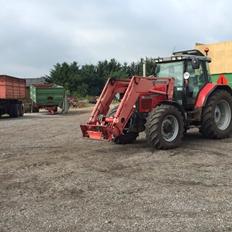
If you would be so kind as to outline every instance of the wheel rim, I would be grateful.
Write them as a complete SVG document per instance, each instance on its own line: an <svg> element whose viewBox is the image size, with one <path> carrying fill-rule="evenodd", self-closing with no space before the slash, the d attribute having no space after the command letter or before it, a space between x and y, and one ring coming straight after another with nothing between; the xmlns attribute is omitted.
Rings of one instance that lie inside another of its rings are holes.
<svg viewBox="0 0 232 232"><path fill-rule="evenodd" d="M168 142L171 142L175 140L178 134L179 130L179 124L177 118L173 115L167 115L164 119L161 126L161 131L163 139Z"/></svg>
<svg viewBox="0 0 232 232"><path fill-rule="evenodd" d="M220 130L224 130L227 129L230 124L231 120L231 110L230 106L228 102L224 100L222 100L216 105L214 113L214 119L217 126Z"/></svg>

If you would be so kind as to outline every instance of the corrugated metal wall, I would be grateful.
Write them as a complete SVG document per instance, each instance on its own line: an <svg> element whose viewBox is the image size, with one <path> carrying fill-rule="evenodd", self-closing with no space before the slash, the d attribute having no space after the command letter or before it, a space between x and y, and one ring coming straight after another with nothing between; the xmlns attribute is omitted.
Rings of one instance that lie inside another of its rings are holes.
<svg viewBox="0 0 232 232"><path fill-rule="evenodd" d="M26 86L26 81L25 79L21 79L5 75L0 75L0 99L21 99L25 98Z"/></svg>

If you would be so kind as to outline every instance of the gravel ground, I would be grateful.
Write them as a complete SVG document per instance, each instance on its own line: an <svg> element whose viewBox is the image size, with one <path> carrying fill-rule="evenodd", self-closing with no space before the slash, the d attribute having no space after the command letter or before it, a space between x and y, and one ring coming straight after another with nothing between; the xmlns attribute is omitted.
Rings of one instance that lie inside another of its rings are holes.
<svg viewBox="0 0 232 232"><path fill-rule="evenodd" d="M116 231L163 231L167 232L182 231L232 231L232 138L218 141L204 139L194 130L189 132L180 148L167 151L153 150L147 146L143 134L136 143L128 145L117 145L104 141L95 141L82 138L79 125L87 120L89 114L89 110L79 110L65 115L59 115L51 116L44 113L34 114L27 114L22 118L18 119L0 118L0 232L17 231L55 231L89 231L93 232Z"/></svg>

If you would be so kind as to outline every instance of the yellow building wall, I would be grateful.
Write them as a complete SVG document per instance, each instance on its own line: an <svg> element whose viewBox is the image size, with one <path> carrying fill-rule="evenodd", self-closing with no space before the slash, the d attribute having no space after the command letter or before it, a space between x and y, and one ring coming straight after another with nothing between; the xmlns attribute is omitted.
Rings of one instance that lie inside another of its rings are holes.
<svg viewBox="0 0 232 232"><path fill-rule="evenodd" d="M199 50L205 54L204 50L205 48L209 48L209 52L208 55L212 60L212 62L210 64L210 70L211 74L228 73L232 73L232 41L225 41L227 42L223 42L211 44L201 44L197 43L195 46L195 48Z"/></svg>

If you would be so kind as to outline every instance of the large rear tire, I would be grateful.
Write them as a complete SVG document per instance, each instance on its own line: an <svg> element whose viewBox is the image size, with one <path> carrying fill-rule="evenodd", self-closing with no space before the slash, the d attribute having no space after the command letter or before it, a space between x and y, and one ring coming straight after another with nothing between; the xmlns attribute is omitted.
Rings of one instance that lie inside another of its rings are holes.
<svg viewBox="0 0 232 232"><path fill-rule="evenodd" d="M232 97L230 93L225 90L218 90L209 98L203 110L202 117L202 124L200 130L200 131L205 137L215 139L220 139L225 138L229 136L232 130Z"/></svg>
<svg viewBox="0 0 232 232"><path fill-rule="evenodd" d="M162 105L157 106L154 110L150 112L147 118L146 126L146 130L145 131L147 140L149 144L153 147L157 149L169 149L177 147L181 144L184 131L184 122L182 114L175 106L162 104Z"/></svg>
<svg viewBox="0 0 232 232"><path fill-rule="evenodd" d="M21 103L18 104L19 111L19 115L21 118L24 114L24 105Z"/></svg>
<svg viewBox="0 0 232 232"><path fill-rule="evenodd" d="M123 132L124 134L117 136L119 137L114 138L113 142L117 144L126 144L133 143L136 139L138 137L138 133L134 132L130 132L129 129L130 128L125 128ZM113 117L117 110L118 106L114 106L116 107L113 107L107 115L107 117Z"/></svg>

